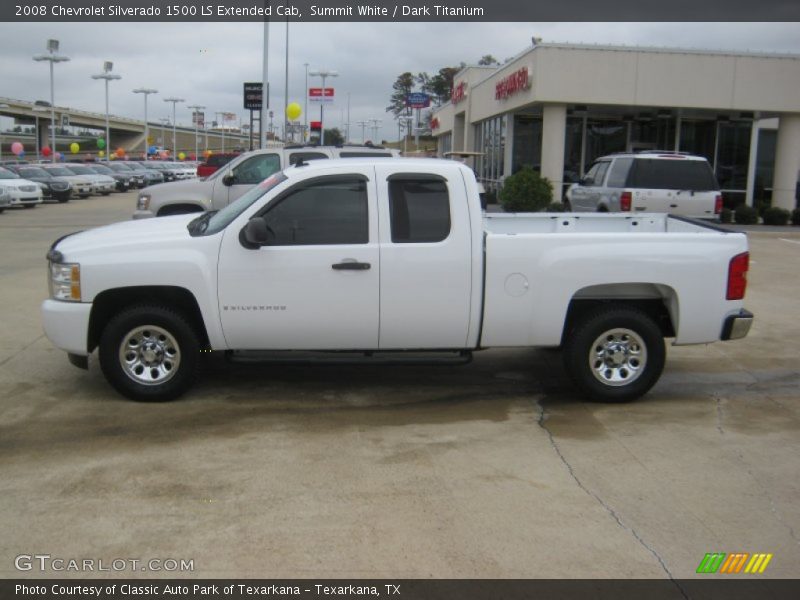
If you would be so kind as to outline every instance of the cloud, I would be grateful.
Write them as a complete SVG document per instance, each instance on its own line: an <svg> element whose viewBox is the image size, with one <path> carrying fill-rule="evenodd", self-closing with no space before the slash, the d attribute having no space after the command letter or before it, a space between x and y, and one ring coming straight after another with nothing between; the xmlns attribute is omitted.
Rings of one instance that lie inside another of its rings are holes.
<svg viewBox="0 0 800 600"><path fill-rule="evenodd" d="M341 75L331 82L336 87L337 104L326 111L326 125L342 126L349 91L351 122L372 118L383 119L381 138L396 138L396 126L385 109L394 79L402 72L434 72L444 66L475 62L485 53L503 60L527 48L533 35L548 41L786 52L800 53L800 23L298 23L292 23L289 30L289 101L303 102L306 62L313 68L335 68ZM26 100L49 100L48 66L32 61L32 55L43 52L47 38L59 38L62 52L72 60L56 66L56 104L97 112L104 111L103 83L89 78L102 70L102 62L110 59L123 79L110 84L110 107L113 114L142 118L143 100L131 90L142 85L160 90L148 100L151 120L171 116L171 105L161 100L171 95L185 98L188 104L206 105L208 114L218 111L236 112L244 121L249 117L242 107L242 82L261 80L262 23L2 23L3 57L0 67L1 95ZM285 85L285 22L271 24L269 64L272 106L276 115L282 115ZM190 111L178 104L178 123L190 124ZM360 128L353 126L353 137L360 140ZM319 85L319 78L310 78L310 85ZM314 118L319 108L309 107Z"/></svg>

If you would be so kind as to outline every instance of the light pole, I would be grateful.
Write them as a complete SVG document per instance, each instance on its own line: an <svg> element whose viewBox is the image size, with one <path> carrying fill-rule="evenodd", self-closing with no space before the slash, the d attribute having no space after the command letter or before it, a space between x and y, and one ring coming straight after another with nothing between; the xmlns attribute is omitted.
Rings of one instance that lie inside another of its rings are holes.
<svg viewBox="0 0 800 600"><path fill-rule="evenodd" d="M172 134L173 142L172 155L177 156L176 132L176 104L179 102L184 102L185 100L181 98L173 97L163 99L164 102L170 102L173 104L172 129L173 129Z"/></svg>
<svg viewBox="0 0 800 600"><path fill-rule="evenodd" d="M339 72L322 69L309 72L310 75L315 76L320 76L322 79L322 96L320 104L320 145L324 145L324 109L326 85L325 84L326 78L331 77L337 77Z"/></svg>
<svg viewBox="0 0 800 600"><path fill-rule="evenodd" d="M285 76L283 118L284 141L288 140L288 135L289 121L286 112L289 104L288 100L289 74L289 20L287 15L286 25L285 54Z"/></svg>
<svg viewBox="0 0 800 600"><path fill-rule="evenodd" d="M199 153L198 138L198 127L200 115L200 111L205 109L207 107L200 105L190 105L186 107L194 111L193 119L195 127L195 159L197 159Z"/></svg>
<svg viewBox="0 0 800 600"><path fill-rule="evenodd" d="M382 123L382 120L378 119L368 119L371 124L371 128L373 131L373 138L377 138L378 136L378 131L379 125L383 124ZM375 144L375 142L373 139L373 144Z"/></svg>
<svg viewBox="0 0 800 600"><path fill-rule="evenodd" d="M162 126L162 133L161 137L162 145L162 150L165 146L166 139L165 134L165 128L168 124L169 126L170 121L169 117L163 117L158 120L161 122Z"/></svg>
<svg viewBox="0 0 800 600"><path fill-rule="evenodd" d="M2 158L2 128L0 125L0 161ZM10 108L9 104L4 103L0 103L0 110ZM38 131L37 134L38 136Z"/></svg>
<svg viewBox="0 0 800 600"><path fill-rule="evenodd" d="M263 41L262 64L262 98L261 109L259 118L260 138L260 142L261 148L267 148L267 134L265 125L269 103L268 61L269 55L269 27L270 21L265 19L263 25Z"/></svg>
<svg viewBox="0 0 800 600"><path fill-rule="evenodd" d="M305 71L305 80L304 103L304 120L303 143L307 142L308 132L308 80L309 70L308 72L309 63L304 63Z"/></svg>
<svg viewBox="0 0 800 600"><path fill-rule="evenodd" d="M158 93L158 90L147 88L138 88L133 90L133 93L139 93L144 95L144 120L145 124L144 135L144 140L145 160L148 160L148 143L149 131L147 111L147 100L149 95Z"/></svg>
<svg viewBox="0 0 800 600"><path fill-rule="evenodd" d="M366 141L365 133L367 122L362 120L363 121L358 121L354 124L359 125L360 125L362 129L362 146Z"/></svg>
<svg viewBox="0 0 800 600"><path fill-rule="evenodd" d="M106 148L106 160L109 161L109 154L111 147L110 136L109 113L109 81L121 79L120 75L111 73L113 67L113 63L109 61L105 61L103 67L104 71L102 74L92 75L92 79L98 80L101 79L105 80L105 116L106 134L105 138Z"/></svg>
<svg viewBox="0 0 800 600"><path fill-rule="evenodd" d="M218 127L220 127L222 132L221 151L223 154L225 151L225 121L229 114L225 112L215 112L215 116L219 119L219 123Z"/></svg>
<svg viewBox="0 0 800 600"><path fill-rule="evenodd" d="M35 55L32 59L38 62L47 61L50 63L50 101L51 123L51 128L52 162L56 161L56 141L55 118L54 93L54 63L61 62L65 62L70 60L68 57L57 54L59 47L59 41L54 39L49 39L47 44L48 54L43 54Z"/></svg>

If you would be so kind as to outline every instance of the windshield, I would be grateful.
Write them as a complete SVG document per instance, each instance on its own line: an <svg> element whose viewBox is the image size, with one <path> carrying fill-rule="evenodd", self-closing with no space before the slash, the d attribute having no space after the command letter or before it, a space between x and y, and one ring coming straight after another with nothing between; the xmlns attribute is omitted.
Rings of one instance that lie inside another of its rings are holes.
<svg viewBox="0 0 800 600"><path fill-rule="evenodd" d="M125 166L127 166L132 170L147 170L143 166L137 163L130 163Z"/></svg>
<svg viewBox="0 0 800 600"><path fill-rule="evenodd" d="M56 176L74 176L74 173L63 167L48 167L47 170L51 175Z"/></svg>
<svg viewBox="0 0 800 600"><path fill-rule="evenodd" d="M103 174L114 174L114 171L113 171L109 168L103 165L96 165L90 168L96 173Z"/></svg>
<svg viewBox="0 0 800 600"><path fill-rule="evenodd" d="M133 170L122 164L112 164L108 167L117 172L119 172L129 173Z"/></svg>
<svg viewBox="0 0 800 600"><path fill-rule="evenodd" d="M0 179L14 179L19 178L19 176L12 172L4 168L0 167Z"/></svg>
<svg viewBox="0 0 800 600"><path fill-rule="evenodd" d="M220 211L206 213L189 223L189 231L191 235L212 235L222 230L255 202L275 187L288 179L283 172L277 172L250 190L235 201Z"/></svg>
<svg viewBox="0 0 800 600"><path fill-rule="evenodd" d="M96 174L89 168L84 166L75 166L69 165L68 170L76 174L83 175L92 175Z"/></svg>
<svg viewBox="0 0 800 600"><path fill-rule="evenodd" d="M19 169L19 174L23 177L29 178L30 177L40 177L49 178L50 176L44 169L36 167L27 168Z"/></svg>

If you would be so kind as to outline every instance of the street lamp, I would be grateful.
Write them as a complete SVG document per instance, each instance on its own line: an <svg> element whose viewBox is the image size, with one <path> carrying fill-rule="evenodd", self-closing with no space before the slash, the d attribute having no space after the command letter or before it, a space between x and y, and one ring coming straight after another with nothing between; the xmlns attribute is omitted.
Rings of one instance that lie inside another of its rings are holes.
<svg viewBox="0 0 800 600"><path fill-rule="evenodd" d="M179 102L184 102L185 100L181 98L173 97L163 99L164 102L171 102L173 105L173 116L172 118L173 140L172 154L174 157L177 153L176 136L176 104Z"/></svg>
<svg viewBox="0 0 800 600"><path fill-rule="evenodd" d="M310 71L308 75L315 76L320 76L322 79L322 96L320 104L320 145L324 145L324 109L326 85L325 84L326 78L331 77L337 77L339 72L322 69L320 70Z"/></svg>
<svg viewBox="0 0 800 600"><path fill-rule="evenodd" d="M2 128L0 125L0 161L2 158ZM0 110L10 108L9 104L4 103L0 103Z"/></svg>
<svg viewBox="0 0 800 600"><path fill-rule="evenodd" d="M366 139L365 135L366 125L369 123L366 121L358 121L354 124L361 126L362 130L362 145L365 143Z"/></svg>
<svg viewBox="0 0 800 600"><path fill-rule="evenodd" d="M149 130L147 112L147 100L149 95L158 93L158 90L147 88L138 88L133 90L133 93L142 94L144 95L144 120L145 124L144 135L144 140L145 160L148 160L148 156Z"/></svg>
<svg viewBox="0 0 800 600"><path fill-rule="evenodd" d="M304 96L305 100L304 105L304 121L303 142L307 141L308 133L308 80L309 70L308 72L309 63L304 63L305 71L305 89Z"/></svg>
<svg viewBox="0 0 800 600"><path fill-rule="evenodd" d="M47 45L48 54L43 54L35 55L32 59L38 62L47 61L50 63L50 96L51 128L52 162L56 161L56 143L55 120L54 89L54 63L70 61L68 57L57 54L59 47L59 41L54 39L49 39Z"/></svg>
<svg viewBox="0 0 800 600"><path fill-rule="evenodd" d="M106 147L106 160L109 161L109 154L111 147L109 117L109 81L121 79L120 75L111 73L113 67L113 63L109 61L105 61L103 67L104 71L102 74L92 75L92 79L98 80L101 79L105 80L105 117L106 135L105 139Z"/></svg>
<svg viewBox="0 0 800 600"><path fill-rule="evenodd" d="M200 115L200 111L205 109L207 107L200 105L190 105L186 107L194 111L193 119L195 127L195 159L197 160L199 155L198 136L198 126Z"/></svg>
<svg viewBox="0 0 800 600"><path fill-rule="evenodd" d="M375 144L375 139L377 139L379 126L382 124L382 120L372 118L374 119L368 119L371 124L371 128L373 131L373 144Z"/></svg>

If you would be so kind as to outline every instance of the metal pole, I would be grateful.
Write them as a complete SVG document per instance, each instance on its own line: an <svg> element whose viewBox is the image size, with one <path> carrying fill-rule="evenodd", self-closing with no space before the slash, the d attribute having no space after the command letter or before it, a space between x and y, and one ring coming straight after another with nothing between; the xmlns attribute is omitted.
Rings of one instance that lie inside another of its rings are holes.
<svg viewBox="0 0 800 600"><path fill-rule="evenodd" d="M173 146L172 150L173 156L177 154L176 133L176 102L173 102L173 120L172 124L173 134Z"/></svg>
<svg viewBox="0 0 800 600"><path fill-rule="evenodd" d="M322 74L322 96L320 104L320 145L323 146L324 144L324 114L325 92L326 88L325 86L326 74Z"/></svg>
<svg viewBox="0 0 800 600"><path fill-rule="evenodd" d="M304 121L303 142L307 141L308 133L308 71L309 63L304 63L305 71L305 78L304 101Z"/></svg>
<svg viewBox="0 0 800 600"><path fill-rule="evenodd" d="M106 161L108 161L108 153L110 150L110 135L109 112L109 79L106 78L104 81L105 85L105 113L106 135Z"/></svg>
<svg viewBox="0 0 800 600"><path fill-rule="evenodd" d="M51 157L52 157L51 162L55 163L56 159L56 142L55 119L54 96L54 63L51 59L49 63L50 69L50 93L51 101L50 100L51 107L51 144L52 148Z"/></svg>
<svg viewBox="0 0 800 600"><path fill-rule="evenodd" d="M345 138L345 142L350 142L350 91L347 94L347 118Z"/></svg>
<svg viewBox="0 0 800 600"><path fill-rule="evenodd" d="M268 108L269 98L268 75L269 39L269 21L265 19L263 27L263 46L262 69L262 103L260 115L260 140L261 148L266 148L267 144L267 134L264 125ZM265 7L270 3L266 0Z"/></svg>
<svg viewBox="0 0 800 600"><path fill-rule="evenodd" d="M284 125L284 140L287 140L288 136L289 123L287 114L288 104L289 72L289 20L287 15L286 26L285 55L285 78L284 101L283 121Z"/></svg>
<svg viewBox="0 0 800 600"><path fill-rule="evenodd" d="M147 102L148 94L144 93L144 109L145 131L144 145L145 155L145 162L148 158L149 129L148 125Z"/></svg>

